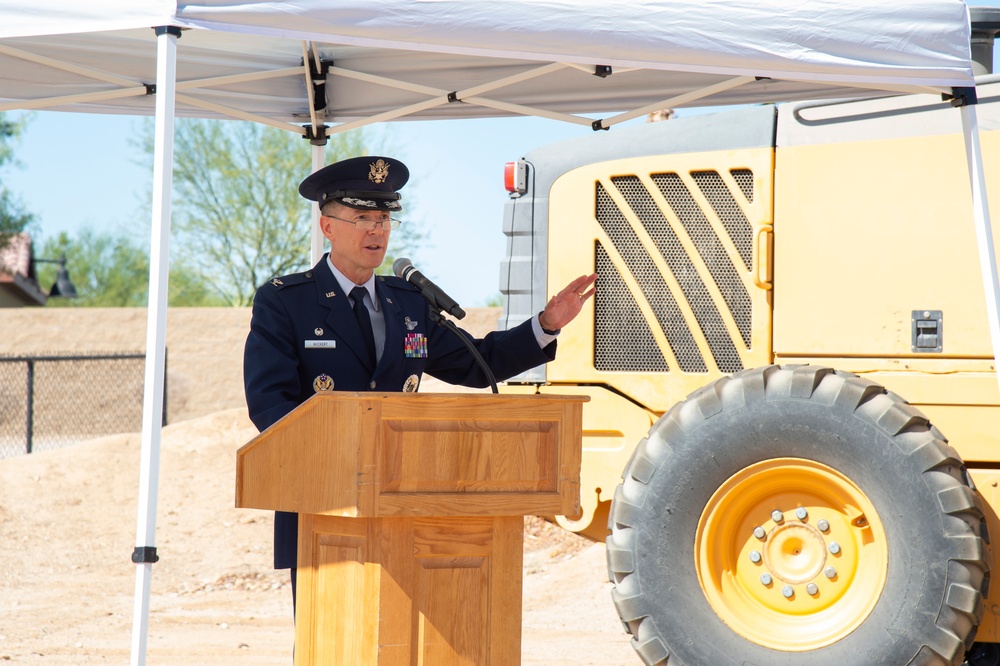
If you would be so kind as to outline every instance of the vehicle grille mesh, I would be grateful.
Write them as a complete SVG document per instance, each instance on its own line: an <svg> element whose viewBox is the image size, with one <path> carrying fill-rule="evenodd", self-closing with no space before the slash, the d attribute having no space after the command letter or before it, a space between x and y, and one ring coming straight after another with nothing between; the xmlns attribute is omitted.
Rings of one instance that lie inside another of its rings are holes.
<svg viewBox="0 0 1000 666"><path fill-rule="evenodd" d="M752 204L754 201L754 184L752 171L748 169L733 169L729 172L741 190L748 202Z"/></svg>
<svg viewBox="0 0 1000 666"><path fill-rule="evenodd" d="M703 212L680 177L676 173L657 174L652 177L694 244L713 279L739 329L745 348L750 346L752 306L750 298L725 248ZM721 320L716 321L717 313L715 306L709 303L712 309L706 311L705 318L698 317L704 329L707 325L715 333L721 336L718 347L711 345L718 361L720 352L728 355L727 342L731 348L731 341ZM751 227L740 210L740 216L745 224L743 229L737 229L736 238L746 241L737 245L744 245L747 254L746 269L750 269L750 243L752 239ZM696 172L691 174L696 183L710 182L709 172ZM739 209L729 192L725 190L730 203L729 207ZM710 172L720 186L725 187L717 172ZM736 355L739 364L738 354L734 347L731 352ZM716 201L723 198L716 191Z"/></svg>
<svg viewBox="0 0 1000 666"><path fill-rule="evenodd" d="M751 270L752 262L752 228L748 219L719 174L714 171L692 172L692 177L727 232L733 245L737 250L747 271ZM662 184L658 183L662 190ZM727 260L726 265L730 265Z"/></svg>
<svg viewBox="0 0 1000 666"><path fill-rule="evenodd" d="M610 179L659 252L680 289L709 348L716 367L727 374L744 368L739 349L751 348L752 303L739 273L751 266L752 228L736 198L753 199L753 174L748 170L730 171L741 192L731 192L725 180L715 171L694 171L691 176L711 210L703 210L683 179L676 173L652 174L651 179L682 228L675 229L655 198L638 176L618 176ZM595 262L600 284L595 299L595 368L609 371L670 371L624 279L608 256L606 249L597 243ZM707 364L668 285L627 218L600 182L595 184L597 220L640 289L676 358L679 372L708 373ZM689 238L729 311L720 312L710 290L682 242L681 235ZM719 220L729 237L721 239L708 219L710 215ZM731 319L741 339L734 341L724 317Z"/></svg>
<svg viewBox="0 0 1000 666"><path fill-rule="evenodd" d="M595 329L594 363L596 370L635 372L668 372L669 368L638 305L608 256L603 246L598 242L595 248L595 263L600 286L594 295L597 318Z"/></svg>
<svg viewBox="0 0 1000 666"><path fill-rule="evenodd" d="M668 341L682 371L687 372L707 372L707 368L695 341L684 323L684 317L658 269L623 214L602 186L597 183L597 220L610 238L617 252L621 255L641 289ZM608 313L613 320L617 313Z"/></svg>

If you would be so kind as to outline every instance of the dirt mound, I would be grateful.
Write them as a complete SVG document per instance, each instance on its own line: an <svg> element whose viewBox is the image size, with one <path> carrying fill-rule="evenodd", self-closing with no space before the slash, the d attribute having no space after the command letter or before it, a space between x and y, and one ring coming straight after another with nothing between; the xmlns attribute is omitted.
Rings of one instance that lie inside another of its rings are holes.
<svg viewBox="0 0 1000 666"><path fill-rule="evenodd" d="M235 451L256 434L242 403L239 360L248 319L246 310L171 311L168 317L168 343L177 339L169 360L182 386L194 387L179 415L210 409L198 418L179 419L162 431L156 544L161 561L153 566L148 652L149 664L287 664L294 636L287 573L271 571L271 513L234 509ZM77 665L127 663L130 651L136 566L129 561L135 541L141 439L137 433L105 437L58 449L0 460L0 614L0 662ZM524 664L638 664L611 604L602 544L592 544L539 519L527 518L525 535L523 653ZM42 310L0 314L0 326L29 351L60 351L48 341L72 337L80 346L66 351L105 350L144 336L144 310ZM73 326L74 336L67 336L63 325ZM11 349L6 339L0 353Z"/></svg>

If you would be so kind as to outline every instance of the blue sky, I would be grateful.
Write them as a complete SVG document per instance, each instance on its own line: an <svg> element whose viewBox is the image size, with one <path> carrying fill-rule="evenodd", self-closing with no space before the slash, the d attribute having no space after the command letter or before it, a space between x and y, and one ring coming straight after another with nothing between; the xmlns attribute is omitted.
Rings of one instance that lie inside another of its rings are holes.
<svg viewBox="0 0 1000 666"><path fill-rule="evenodd" d="M549 142L593 132L588 128L544 119L516 118L487 120L392 122L381 143L386 154L401 158L411 170L410 201L403 218L424 226L428 244L410 257L416 266L464 306L481 305L499 293L499 263L506 249L502 228L502 208L508 196L503 186L503 164ZM144 126L143 120L134 117L37 111L30 114L30 122L15 148L19 165L4 169L3 181L37 217L36 250L45 239L89 225L94 228L132 229L136 238L148 238L149 220L141 199L150 189L150 173L135 163L132 142Z"/></svg>
<svg viewBox="0 0 1000 666"><path fill-rule="evenodd" d="M587 127L534 118L515 118L490 120L391 122L383 148L387 154L401 158L411 170L410 203L403 218L424 226L429 244L410 257L416 266L464 306L479 306L499 293L499 264L506 250L502 230L502 211L507 195L503 187L503 164L547 143L592 133ZM150 191L149 173L135 163L130 142L141 131L143 120L130 117L48 112L32 112L31 120L15 151L20 166L8 167L1 173L5 183L37 217L36 246L63 231L73 233L82 226L133 230L136 238L148 239L149 220L140 198ZM1000 6L1000 0L973 3L977 6Z"/></svg>

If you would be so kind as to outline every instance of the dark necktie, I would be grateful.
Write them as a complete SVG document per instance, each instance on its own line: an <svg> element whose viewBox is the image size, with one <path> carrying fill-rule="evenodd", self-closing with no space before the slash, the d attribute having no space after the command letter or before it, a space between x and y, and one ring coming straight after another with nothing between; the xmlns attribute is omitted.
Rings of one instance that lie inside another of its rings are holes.
<svg viewBox="0 0 1000 666"><path fill-rule="evenodd" d="M360 286L356 286L351 290L350 295L354 303L353 310L356 317L364 339L369 356L370 365L373 369L376 364L376 358L374 336L369 312L364 303L363 299L366 293L366 288Z"/></svg>

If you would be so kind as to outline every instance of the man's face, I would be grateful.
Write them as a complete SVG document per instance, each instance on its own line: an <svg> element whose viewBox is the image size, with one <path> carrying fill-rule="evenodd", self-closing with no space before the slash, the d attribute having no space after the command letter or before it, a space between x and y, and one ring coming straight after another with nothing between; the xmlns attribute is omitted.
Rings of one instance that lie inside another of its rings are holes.
<svg viewBox="0 0 1000 666"><path fill-rule="evenodd" d="M320 227L324 235L331 242L330 257L333 264L346 276L357 284L363 284L382 263L386 253L390 235L389 214L385 211L356 210L335 203L327 206L320 220ZM377 220L384 220L384 224L377 225L371 230L372 222Z"/></svg>

